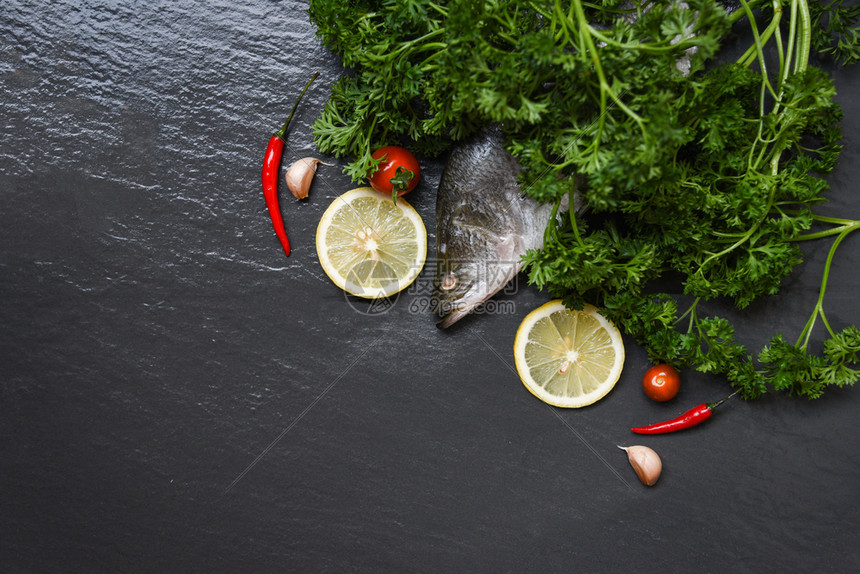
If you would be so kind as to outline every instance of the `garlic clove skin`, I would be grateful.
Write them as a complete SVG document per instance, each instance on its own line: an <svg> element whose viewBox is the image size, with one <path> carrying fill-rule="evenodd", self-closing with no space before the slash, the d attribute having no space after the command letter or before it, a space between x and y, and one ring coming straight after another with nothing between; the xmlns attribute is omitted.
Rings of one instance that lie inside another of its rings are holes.
<svg viewBox="0 0 860 574"><path fill-rule="evenodd" d="M652 449L648 447L639 445L625 447L621 446L618 447L627 452L629 462L633 468L641 482L647 486L653 486L659 478L662 471L662 462L658 454Z"/></svg>
<svg viewBox="0 0 860 574"><path fill-rule="evenodd" d="M318 159L311 157L306 157L295 161L288 170L285 177L287 186L293 195L298 199L305 199L308 195L310 186L317 169L318 164L330 166L331 164L325 163Z"/></svg>

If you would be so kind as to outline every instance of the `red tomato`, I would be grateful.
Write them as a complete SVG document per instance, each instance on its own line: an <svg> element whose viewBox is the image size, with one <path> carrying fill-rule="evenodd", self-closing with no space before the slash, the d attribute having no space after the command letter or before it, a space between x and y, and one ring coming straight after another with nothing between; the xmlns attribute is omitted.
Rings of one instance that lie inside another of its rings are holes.
<svg viewBox="0 0 860 574"><path fill-rule="evenodd" d="M377 170L371 177L369 182L372 188L382 193L394 196L400 196L411 191L417 186L420 176L420 166L414 155L406 149L398 146L386 146L378 149L371 154L374 159L385 158L379 165Z"/></svg>
<svg viewBox="0 0 860 574"><path fill-rule="evenodd" d="M680 387L680 377L678 372L671 366L667 364L659 364L650 368L645 374L643 380L643 389L646 395L653 400L662 402L667 401L675 397L679 391Z"/></svg>

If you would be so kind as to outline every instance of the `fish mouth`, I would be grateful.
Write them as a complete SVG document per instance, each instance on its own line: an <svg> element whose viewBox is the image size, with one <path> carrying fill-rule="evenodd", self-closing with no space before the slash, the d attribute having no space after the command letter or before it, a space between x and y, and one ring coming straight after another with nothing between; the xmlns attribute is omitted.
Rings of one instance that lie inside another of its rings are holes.
<svg viewBox="0 0 860 574"><path fill-rule="evenodd" d="M432 310L439 318L436 326L441 329L447 328L468 314L489 297L475 297L471 283L458 285L456 289L448 290L440 289L437 282L433 297Z"/></svg>
<svg viewBox="0 0 860 574"><path fill-rule="evenodd" d="M472 303L455 305L453 308L442 314L440 320L436 323L436 327L440 329L446 329L467 315L471 313L474 308L481 304L484 300Z"/></svg>
<svg viewBox="0 0 860 574"><path fill-rule="evenodd" d="M460 269L448 265L444 262L438 266L432 301L432 310L440 318L437 324L438 328L443 329L448 327L470 313L490 296L489 294L484 295L479 292L479 286L473 279L469 273L465 273ZM451 281L450 285L446 285L446 281Z"/></svg>

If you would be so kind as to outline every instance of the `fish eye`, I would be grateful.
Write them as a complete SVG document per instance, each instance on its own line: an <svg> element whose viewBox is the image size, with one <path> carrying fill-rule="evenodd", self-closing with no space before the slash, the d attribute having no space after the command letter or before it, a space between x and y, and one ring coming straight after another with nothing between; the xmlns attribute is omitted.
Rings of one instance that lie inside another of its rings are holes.
<svg viewBox="0 0 860 574"><path fill-rule="evenodd" d="M444 275L440 282L440 289L446 291L453 289L457 284L458 280L456 275L452 273L448 273Z"/></svg>

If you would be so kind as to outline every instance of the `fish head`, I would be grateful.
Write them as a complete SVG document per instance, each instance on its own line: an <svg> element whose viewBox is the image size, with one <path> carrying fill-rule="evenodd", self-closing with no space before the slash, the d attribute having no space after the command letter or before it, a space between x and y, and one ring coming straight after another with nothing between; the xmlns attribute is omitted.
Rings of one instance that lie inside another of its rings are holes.
<svg viewBox="0 0 860 574"><path fill-rule="evenodd" d="M543 206L523 195L518 180L521 169L519 162L505 149L501 126L490 124L454 148L447 161L437 192L436 215L436 262L432 306L441 319L437 325L441 328L448 327L477 308L495 294L510 284L521 268L526 250L541 246L551 206Z"/></svg>
<svg viewBox="0 0 860 574"><path fill-rule="evenodd" d="M437 327L446 328L473 311L492 296L504 288L517 274L522 266L519 256L518 237L488 237L484 234L473 234L463 245L449 245L443 243L437 246L437 256L433 300L435 311L440 317Z"/></svg>

